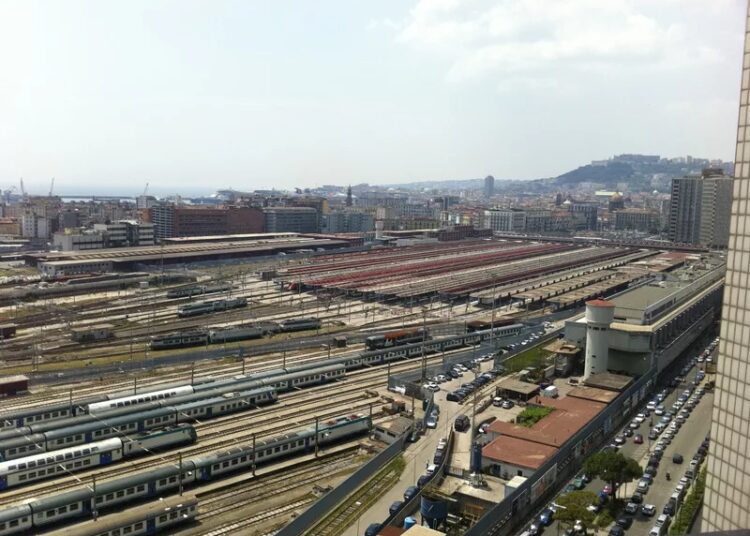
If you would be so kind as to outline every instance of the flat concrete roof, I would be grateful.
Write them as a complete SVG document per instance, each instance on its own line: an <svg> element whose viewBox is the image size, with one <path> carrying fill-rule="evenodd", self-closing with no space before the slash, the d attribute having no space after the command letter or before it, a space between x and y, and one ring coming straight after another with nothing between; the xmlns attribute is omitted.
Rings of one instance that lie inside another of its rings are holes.
<svg viewBox="0 0 750 536"><path fill-rule="evenodd" d="M393 434L400 435L402 434L414 426L414 420L404 417L396 417L396 418L383 422L377 424L375 427L392 432Z"/></svg>
<svg viewBox="0 0 750 536"><path fill-rule="evenodd" d="M635 288L609 300L614 303L616 308L623 308L644 311L647 307L660 300L669 296L677 291L681 290L682 286L676 286L662 287L654 285L647 285ZM617 310L614 314L617 315Z"/></svg>
<svg viewBox="0 0 750 536"><path fill-rule="evenodd" d="M585 386L581 386L570 390L566 396L608 404L615 400L619 393L614 391L602 389L594 387Z"/></svg>
<svg viewBox="0 0 750 536"><path fill-rule="evenodd" d="M557 451L557 448L550 446L504 435L499 437L483 447L482 452L482 456L491 460L516 466L532 469L537 469L550 459Z"/></svg>
<svg viewBox="0 0 750 536"><path fill-rule="evenodd" d="M528 395L532 394L540 389L539 385L534 384L517 380L513 378L507 378L497 384L497 388Z"/></svg>
<svg viewBox="0 0 750 536"><path fill-rule="evenodd" d="M613 391L623 391L628 385L634 381L633 377L607 372L592 374L589 378L584 381L585 386L601 388L601 389Z"/></svg>

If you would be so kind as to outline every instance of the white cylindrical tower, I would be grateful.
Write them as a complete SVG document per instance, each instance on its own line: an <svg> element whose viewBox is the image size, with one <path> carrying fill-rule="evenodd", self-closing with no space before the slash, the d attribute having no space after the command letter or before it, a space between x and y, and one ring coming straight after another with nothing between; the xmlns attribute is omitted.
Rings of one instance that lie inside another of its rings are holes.
<svg viewBox="0 0 750 536"><path fill-rule="evenodd" d="M589 378L593 374L607 372L608 365L609 335L609 328L614 318L614 312L615 306L613 302L599 299L586 302L586 344L584 374L584 380Z"/></svg>
<svg viewBox="0 0 750 536"><path fill-rule="evenodd" d="M375 223L375 238L378 240L382 239L383 235L383 231L384 223L382 220L376 220Z"/></svg>

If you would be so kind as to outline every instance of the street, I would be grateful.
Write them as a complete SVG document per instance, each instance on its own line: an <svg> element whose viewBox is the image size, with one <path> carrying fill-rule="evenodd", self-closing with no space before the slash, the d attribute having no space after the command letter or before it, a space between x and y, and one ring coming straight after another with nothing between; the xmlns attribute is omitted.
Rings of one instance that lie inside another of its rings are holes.
<svg viewBox="0 0 750 536"><path fill-rule="evenodd" d="M630 536L647 536L678 483L680 478L689 467L690 460L697 451L710 429L713 403L713 392L707 392L700 400L672 441L666 448L655 478L644 498L643 504L652 504L656 506L656 514L652 517L647 517L640 512L634 516L633 525L625 532ZM658 440L649 441L650 419L655 423L661 418L653 413L634 431L633 437L628 437L619 452L638 461L642 468L646 467L651 451ZM668 410L695 377L697 369L694 365L685 377L686 382L682 382L668 394L663 404ZM621 487L617 492L617 497L623 499L627 502L634 492L637 485L637 480ZM584 489L598 494L607 483L595 478ZM563 531L558 522L554 522L543 530L548 534L558 534ZM673 464L672 457L677 452L685 458L681 465ZM644 439L644 444L637 444L632 441L635 434L641 434ZM671 480L666 480L666 473L670 472Z"/></svg>

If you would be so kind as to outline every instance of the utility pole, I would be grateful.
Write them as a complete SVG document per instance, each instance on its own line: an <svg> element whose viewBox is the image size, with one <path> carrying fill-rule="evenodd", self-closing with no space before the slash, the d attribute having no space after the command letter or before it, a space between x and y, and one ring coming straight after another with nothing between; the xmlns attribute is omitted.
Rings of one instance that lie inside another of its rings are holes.
<svg viewBox="0 0 750 536"><path fill-rule="evenodd" d="M96 473L92 477L92 510L93 520L96 521L98 517L96 502L97 491L96 490Z"/></svg>
<svg viewBox="0 0 750 536"><path fill-rule="evenodd" d="M319 417L316 416L315 421L315 455L316 459L318 457L319 447L318 437L319 435Z"/></svg>
<svg viewBox="0 0 750 536"><path fill-rule="evenodd" d="M183 494L183 466L182 451L179 451L178 455L179 457L179 495L182 496Z"/></svg>
<svg viewBox="0 0 750 536"><path fill-rule="evenodd" d="M256 435L254 432L252 435L252 475L255 476L256 466Z"/></svg>
<svg viewBox="0 0 750 536"><path fill-rule="evenodd" d="M421 357L421 364L422 383L423 385L426 379L426 357L425 353L426 331L426 318L427 310L423 308L422 312L423 314L422 336Z"/></svg>

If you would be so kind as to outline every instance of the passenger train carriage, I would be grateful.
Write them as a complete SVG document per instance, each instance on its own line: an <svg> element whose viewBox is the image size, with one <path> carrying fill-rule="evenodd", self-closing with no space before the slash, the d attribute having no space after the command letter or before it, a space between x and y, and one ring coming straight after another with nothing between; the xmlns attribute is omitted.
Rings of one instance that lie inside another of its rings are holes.
<svg viewBox="0 0 750 536"><path fill-rule="evenodd" d="M323 446L363 434L371 430L372 422L370 416L353 415L320 422L317 428L312 425L286 435L263 441L257 441L254 450L252 445L238 446L219 452L183 461L181 465L169 464L158 468L103 482L97 486L95 498L90 488L84 487L58 494L37 498L22 505L0 510L0 536L29 532L30 527L43 528L68 519L91 515L92 504L96 505L97 511L139 500L164 496L179 489L180 484L186 486L223 477L231 472L250 469L254 465L260 465L290 456L313 451L316 445Z"/></svg>
<svg viewBox="0 0 750 536"><path fill-rule="evenodd" d="M124 458L132 457L174 446L195 442L197 438L196 430L190 424L182 424L177 426L124 438L112 438L68 448L41 453L8 461L0 462L0 490L24 485L28 483L112 463Z"/></svg>
<svg viewBox="0 0 750 536"><path fill-rule="evenodd" d="M196 518L198 506L198 501L196 497L183 495L170 497L154 502L128 509L122 512L101 517L61 529L46 533L45 536L128 536L149 535L167 531L179 524L188 523Z"/></svg>

